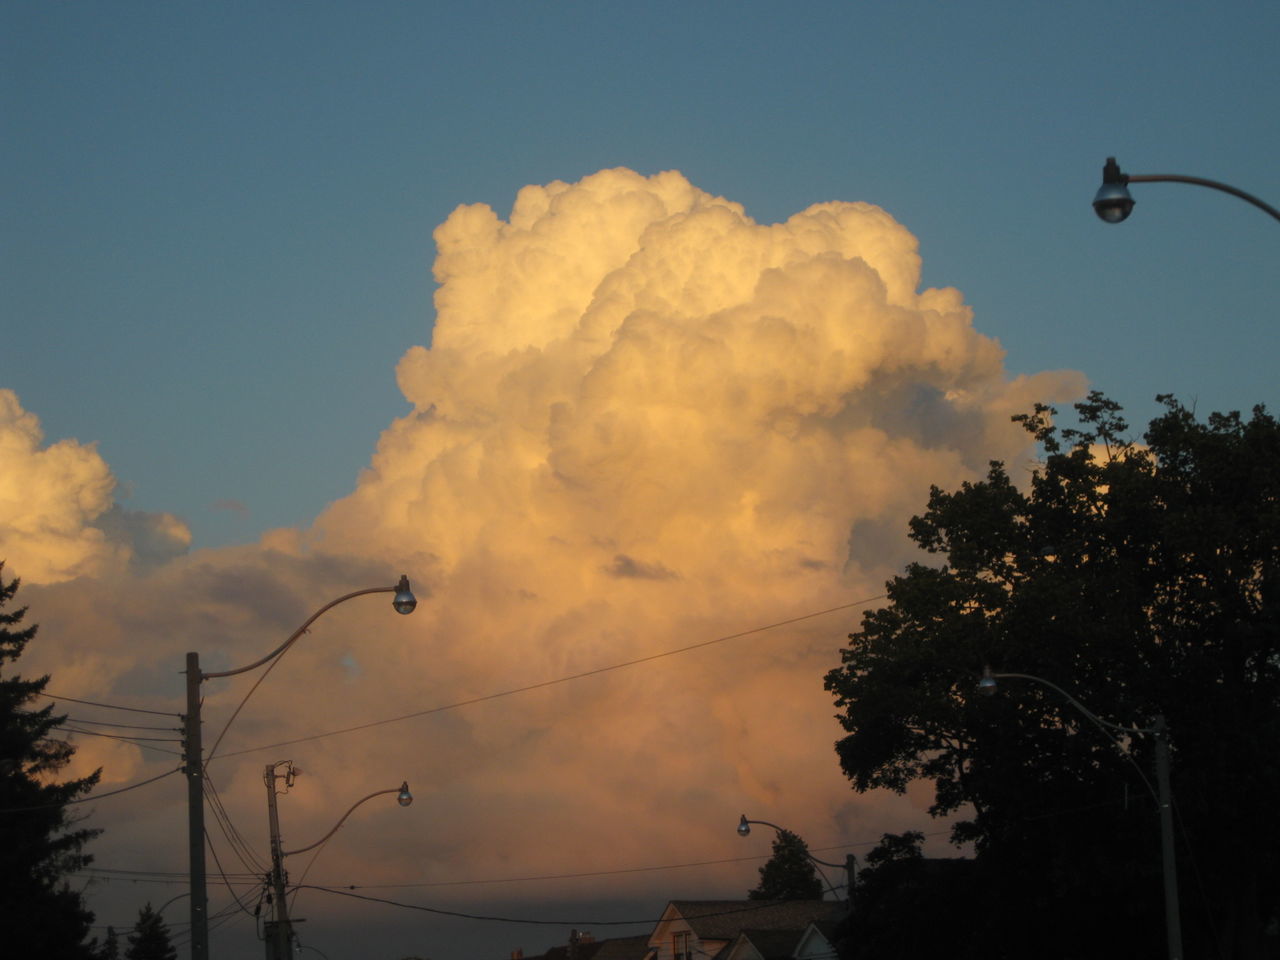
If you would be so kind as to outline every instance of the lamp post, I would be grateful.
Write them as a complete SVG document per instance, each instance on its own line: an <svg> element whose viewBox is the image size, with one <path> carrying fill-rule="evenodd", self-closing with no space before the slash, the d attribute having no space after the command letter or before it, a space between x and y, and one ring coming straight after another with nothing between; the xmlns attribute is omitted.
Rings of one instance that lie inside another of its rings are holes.
<svg viewBox="0 0 1280 960"><path fill-rule="evenodd" d="M847 854L844 863L834 863L822 860L812 855L806 848L804 851L806 858L815 864L844 870L846 874L847 906L848 912L852 914L856 874L856 859L853 853ZM787 831L782 827L767 821L749 819L743 814L736 829L740 837L746 837L750 835L751 825L755 824L769 827L779 834L786 832L795 835L792 831Z"/></svg>
<svg viewBox="0 0 1280 960"><path fill-rule="evenodd" d="M233 676L252 670L278 658L292 646L320 616L337 605L359 596L377 593L394 593L392 607L400 614L410 614L417 604L406 575L402 575L395 586L369 588L346 594L324 605L302 624L286 641L266 656L246 666L231 670L205 673L200 670L198 652L186 653L186 710L183 729L184 767L188 788L191 960L208 960L208 925L204 828L204 798L203 791L204 761L201 726L201 683L207 679Z"/></svg>
<svg viewBox="0 0 1280 960"><path fill-rule="evenodd" d="M997 680L1006 678L1029 680L1048 687L1056 692L1087 718L1105 732L1112 730L1128 734L1143 734L1152 736L1155 744L1155 768L1157 784L1152 792L1158 806L1161 835L1162 875L1165 909L1167 947L1169 960L1182 960L1182 937L1174 842L1170 780L1170 756L1167 724L1162 713L1155 716L1151 727L1126 727L1111 723L1097 716L1059 686L1043 678L1022 673L993 673L989 668L985 668L978 686L979 691L988 695L994 694L998 687ZM1144 782L1151 791L1151 786L1144 776Z"/></svg>
<svg viewBox="0 0 1280 960"><path fill-rule="evenodd" d="M1096 194L1092 204L1099 218L1108 223L1115 224L1124 221L1131 213L1135 203L1127 187L1128 183L1151 182L1177 182L1207 187L1231 194L1261 209L1280 221L1280 211L1256 197L1227 184L1203 178L1170 174L1128 175L1121 171L1114 157L1108 157L1103 169L1103 182Z"/></svg>
<svg viewBox="0 0 1280 960"><path fill-rule="evenodd" d="M292 955L291 947L293 940L292 921L289 916L285 885L287 877L283 864L284 857L314 849L329 839L342 825L355 809L373 798L388 794L396 794L398 803L403 807L409 806L413 799L406 780L399 787L372 792L352 805L326 834L314 843L292 850L282 850L278 818L276 780L285 779L286 792L299 772L289 760L266 765L264 777L267 790L272 868L270 879L272 892L274 919L265 924L266 960L288 960ZM288 767L283 775L276 772L281 765Z"/></svg>

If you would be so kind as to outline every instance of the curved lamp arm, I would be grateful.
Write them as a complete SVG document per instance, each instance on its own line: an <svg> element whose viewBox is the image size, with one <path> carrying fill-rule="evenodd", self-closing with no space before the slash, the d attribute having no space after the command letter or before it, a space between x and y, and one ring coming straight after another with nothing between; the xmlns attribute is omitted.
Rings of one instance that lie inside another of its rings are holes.
<svg viewBox="0 0 1280 960"><path fill-rule="evenodd" d="M1107 728L1123 733L1160 734L1161 730L1157 727L1146 728L1121 726L1102 719L1088 709L1079 701L1057 685L1041 677L1018 673L993 673L989 668L984 668L983 676L978 685L979 691L986 694L994 693L997 688L996 679L1007 678L1024 679L1044 685L1052 689L1069 702L1086 717L1106 732Z"/></svg>
<svg viewBox="0 0 1280 960"><path fill-rule="evenodd" d="M292 855L305 852L319 846L329 839L343 824L352 812L364 803L376 797L387 794L397 794L398 803L402 806L407 806L411 804L413 799L406 781L400 787L373 792L359 800L349 808L328 833L314 843L297 849L280 851L282 856Z"/></svg>
<svg viewBox="0 0 1280 960"><path fill-rule="evenodd" d="M1122 733L1151 735L1160 746L1158 750L1167 751L1168 745L1167 727L1162 716L1156 718L1155 724L1151 728L1121 726L1100 718L1062 688L1048 680L1037 676L1018 673L993 673L989 667L984 667L983 675L977 687L982 694L991 695L998 689L997 679L1008 678L1028 680L1046 686L1055 691L1092 722L1108 737L1130 762L1148 790L1158 803L1162 802L1159 791L1152 784L1146 774L1110 730L1114 730Z"/></svg>
<svg viewBox="0 0 1280 960"><path fill-rule="evenodd" d="M1099 217L1107 223L1119 223L1128 217L1135 204L1126 186L1132 182L1177 182L1203 186L1233 195L1259 208L1280 221L1280 211L1251 194L1222 182L1198 177L1170 174L1130 175L1121 171L1114 157L1109 157L1103 169L1103 183L1095 196L1093 206Z"/></svg>
<svg viewBox="0 0 1280 960"><path fill-rule="evenodd" d="M250 671L280 656L299 639L318 618L334 607L353 598L374 593L394 593L393 605L397 612L404 614L411 613L416 606L417 601L411 591L407 575L402 575L396 586L369 588L352 592L328 602L314 613L287 639L278 647L270 653L249 665L227 671L209 672L201 672L200 679L229 677Z"/></svg>
<svg viewBox="0 0 1280 960"><path fill-rule="evenodd" d="M745 837L750 834L750 825L754 824L767 826L779 833L791 832L782 827L767 821L759 820L750 820L743 814L737 827L739 835ZM835 868L844 868L846 863L834 863L822 860L812 855L806 848L805 854L808 859L818 864Z"/></svg>

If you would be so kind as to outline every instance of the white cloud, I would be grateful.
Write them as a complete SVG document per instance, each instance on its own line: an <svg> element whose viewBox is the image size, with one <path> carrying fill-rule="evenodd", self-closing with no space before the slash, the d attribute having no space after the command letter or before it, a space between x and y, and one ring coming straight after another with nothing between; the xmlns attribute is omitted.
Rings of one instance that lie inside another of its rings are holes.
<svg viewBox="0 0 1280 960"><path fill-rule="evenodd" d="M905 829L903 807L850 794L830 746L839 734L821 679L861 614L855 609L565 683L349 734L234 756L238 750L465 701L638 659L873 596L912 553L904 531L933 484L950 488L1026 451L1026 437L1009 415L1080 394L1082 377L1064 372L1009 378L999 344L978 332L958 290L921 290L916 239L882 209L863 203L822 203L773 226L754 223L737 204L700 192L679 174L605 170L578 183L524 187L506 221L485 205L460 206L437 231L437 317L431 346L408 350L396 375L414 411L389 426L354 490L302 531L275 531L256 546L197 553L128 580L49 588L36 615L65 651L115 661L115 668L66 673L65 694L178 700L183 650L199 650L206 670L242 665L264 655L325 600L409 573L422 601L407 619L373 598L344 603L311 628L237 719L213 773L235 818L260 825L263 762L289 757L309 772L282 811L294 839L309 843L360 793L408 779L418 798L409 813L372 814L361 842L330 845L324 874L399 882L572 872L741 854L731 828L741 812L784 823L814 839ZM94 450L68 441L42 452L35 423L10 396L2 433L23 470L0 489L17 492L43 476L49 504L11 500L0 517L11 550L33 531L23 562L50 582L102 568L113 548L100 520L110 509L111 476ZM249 686L244 679L205 684L209 743ZM618 880L611 892L669 880L640 875Z"/></svg>
<svg viewBox="0 0 1280 960"><path fill-rule="evenodd" d="M168 560L187 548L191 536L183 523L171 515L126 511L112 501L117 482L94 446L67 439L45 447L38 417L22 408L14 391L0 388L0 560L5 561L7 574L21 576L26 583L54 583L80 576L101 574L132 563L146 564Z"/></svg>

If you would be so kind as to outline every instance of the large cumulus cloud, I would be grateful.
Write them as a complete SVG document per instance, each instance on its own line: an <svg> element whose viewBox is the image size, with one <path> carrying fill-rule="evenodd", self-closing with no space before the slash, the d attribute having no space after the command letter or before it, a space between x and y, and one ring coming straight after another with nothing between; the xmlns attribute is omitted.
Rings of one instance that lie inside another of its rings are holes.
<svg viewBox="0 0 1280 960"><path fill-rule="evenodd" d="M307 771L282 811L295 843L318 837L355 795L408 778L419 796L409 814L373 818L357 839L325 852L324 875L368 882L428 882L614 868L740 854L731 827L742 811L790 825L816 841L919 826L921 810L849 794L830 747L838 734L821 680L859 614L856 607L665 658L661 653L872 597L912 553L904 529L932 485L953 486L1027 450L1009 415L1079 394L1083 379L1068 372L1009 377L999 344L978 332L958 290L921 288L916 238L878 206L824 202L771 226L754 222L739 205L699 190L674 171L651 177L620 169L521 190L506 220L482 203L459 207L436 232L437 315L431 345L409 349L396 374L413 411L389 425L354 489L303 530L275 531L257 544L180 558L130 580L48 588L47 624L67 647L118 665L68 677L63 692L178 702L182 650L200 649L207 669L223 669L259 658L325 599L409 573L423 601L408 619L366 599L340 606L311 629L236 721L210 771L235 819L261 824L263 762L289 756ZM72 444L56 453L72 466L48 470L56 507L0 506L7 544L39 542L46 582L93 571L108 538L111 477L94 450ZM179 791L169 791L157 820L120 816L121 856L166 855L153 823L181 824ZM208 743L237 706L247 681L207 683ZM465 701L469 705L352 733L257 750L264 745ZM13 402L7 422L22 463L38 463L38 437ZM638 665L492 700L488 695L629 661ZM670 875L634 875L610 887L675 895ZM685 894L741 892L755 880L751 869L738 887L685 889Z"/></svg>
<svg viewBox="0 0 1280 960"><path fill-rule="evenodd" d="M484 204L460 207L436 232L437 317L432 345L410 349L399 365L398 380L414 411L389 427L355 492L326 510L309 535L315 549L401 559L434 594L415 616L424 641L415 669L386 679L406 696L421 677L476 692L640 656L872 594L908 554L904 521L922 506L930 483L952 485L1024 449L1024 437L1008 420L1036 400L1060 400L1081 389L1074 373L1007 378L1000 345L977 332L958 290L921 290L916 238L882 209L863 203L822 203L775 225L756 224L738 205L699 191L680 175L607 170L576 183L524 188L505 222ZM828 823L849 802L828 754L834 731L819 680L857 613L782 632L739 667L717 660L652 666L641 676L595 680L557 698L525 700L516 725L507 714L474 710L463 723L469 748L503 758L458 789L473 809L505 779L521 784L518 793L568 806L578 830L608 811L653 803L635 784L637 773L677 788L689 806L734 796L795 808L792 815ZM566 795L546 771L564 767L568 756L582 783ZM663 828L673 848L692 839L683 813ZM829 769L819 790L812 781L817 762ZM433 774L460 781L444 763Z"/></svg>

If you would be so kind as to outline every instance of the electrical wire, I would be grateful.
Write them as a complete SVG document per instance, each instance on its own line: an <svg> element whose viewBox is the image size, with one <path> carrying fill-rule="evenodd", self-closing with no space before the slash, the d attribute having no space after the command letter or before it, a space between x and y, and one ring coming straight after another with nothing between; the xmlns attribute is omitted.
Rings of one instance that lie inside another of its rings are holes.
<svg viewBox="0 0 1280 960"><path fill-rule="evenodd" d="M113 734L105 732L79 729L69 725L63 725L60 729L69 732L89 736L95 736L124 741L143 741L173 743L182 743L181 738L170 738L148 737L120 734Z"/></svg>
<svg viewBox="0 0 1280 960"><path fill-rule="evenodd" d="M171 775L182 771L183 767L179 766L149 779L115 790L79 799L73 799L51 804L45 804L27 807L0 809L0 814L9 813L24 812L91 802L131 791L155 782Z"/></svg>
<svg viewBox="0 0 1280 960"><path fill-rule="evenodd" d="M209 844L209 849L213 856L217 869L219 875L236 905L245 913L252 918L254 914L244 906L237 895L222 867L221 863L206 829L205 834L206 840Z"/></svg>
<svg viewBox="0 0 1280 960"><path fill-rule="evenodd" d="M96 731L82 730L70 726L62 728L71 733L106 738L130 743L138 748L172 756L183 756L181 751L159 747L147 742L135 742L140 741L156 740L160 742L172 742L179 743L183 741L163 738L142 738L114 735Z"/></svg>
<svg viewBox="0 0 1280 960"><path fill-rule="evenodd" d="M325 847L332 834L321 841L311 856L294 886L289 904L289 909L291 913L295 910L298 895L301 889L301 885L314 865L318 857Z"/></svg>
<svg viewBox="0 0 1280 960"><path fill-rule="evenodd" d="M91 701L58 695L41 690L38 695L52 699L111 709L174 717L181 719L182 714L163 711L152 710Z"/></svg>
<svg viewBox="0 0 1280 960"><path fill-rule="evenodd" d="M228 752L221 755L221 759L317 740L452 710L603 674L704 648L838 612L884 599L887 595L881 594L860 600L723 636L623 662L448 704L425 709L394 717L289 740Z"/></svg>
<svg viewBox="0 0 1280 960"><path fill-rule="evenodd" d="M149 725L139 725L127 724L111 721L98 721L78 717L68 716L64 722L90 725L95 726L107 726L117 728L134 729L152 731L181 732L181 728L174 728Z"/></svg>
<svg viewBox="0 0 1280 960"><path fill-rule="evenodd" d="M238 716L248 700L288 652L291 647L286 647L267 667L258 677L237 706L215 740L207 756L206 763L212 761L218 749L230 726ZM303 633L309 633L309 630L304 630Z"/></svg>
<svg viewBox="0 0 1280 960"><path fill-rule="evenodd" d="M203 778L204 792L214 813L214 817L233 852L244 866L251 872L260 875L266 872L266 867L255 855L251 846L235 826L230 817L211 779L207 776Z"/></svg>

